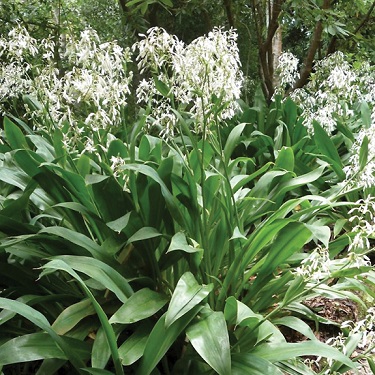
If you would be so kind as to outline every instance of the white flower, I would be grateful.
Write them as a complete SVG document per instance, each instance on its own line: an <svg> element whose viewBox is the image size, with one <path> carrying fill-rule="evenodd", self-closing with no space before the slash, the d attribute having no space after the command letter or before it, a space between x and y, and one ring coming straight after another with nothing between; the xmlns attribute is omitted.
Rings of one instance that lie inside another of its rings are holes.
<svg viewBox="0 0 375 375"><path fill-rule="evenodd" d="M187 109L195 120L195 131L201 131L203 123L208 124L218 119L219 121L233 117L239 109L237 102L239 98L243 81L243 75L240 69L240 63L238 50L236 42L236 34L233 30L227 31L216 28L206 36L198 38L186 46L174 36L169 35L166 31L160 28L151 28L144 39L133 46L134 50L139 49L137 60L141 73L150 72L169 89L168 96L161 95L153 79L142 80L137 90L137 96L138 102L151 103L153 124L162 127L161 133L164 137L174 135L173 128L177 120L172 109L183 111Z"/></svg>
<svg viewBox="0 0 375 375"><path fill-rule="evenodd" d="M277 70L279 75L279 87L275 88L277 93L281 93L288 85L292 86L299 77L298 69L299 59L290 52L285 52L280 55L279 60L278 66Z"/></svg>
<svg viewBox="0 0 375 375"><path fill-rule="evenodd" d="M318 281L324 279L330 275L331 271L332 262L329 257L329 253L327 249L318 246L315 250L310 253L308 257L303 260L300 267L296 268L295 273L300 276L301 276L307 281Z"/></svg>
<svg viewBox="0 0 375 375"><path fill-rule="evenodd" d="M353 122L354 109L360 102L365 101L368 103L372 112L372 119L375 120L375 87L374 68L367 63L363 63L361 67L354 68L347 62L344 54L340 52L336 52L325 59L317 63L314 68L315 72L311 75L310 82L301 89L295 90L290 96L300 105L303 110L304 123L310 133L313 133L313 120L318 121L325 130L330 134L336 130L338 118L344 122ZM296 62L291 59L287 60L282 54L282 62L279 66L282 86L286 83L291 83L293 79L293 72Z"/></svg>

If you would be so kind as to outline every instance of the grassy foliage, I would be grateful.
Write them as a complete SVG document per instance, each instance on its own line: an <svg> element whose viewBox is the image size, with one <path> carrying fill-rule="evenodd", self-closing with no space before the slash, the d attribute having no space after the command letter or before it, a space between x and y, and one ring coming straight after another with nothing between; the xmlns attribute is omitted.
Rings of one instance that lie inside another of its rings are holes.
<svg viewBox="0 0 375 375"><path fill-rule="evenodd" d="M240 79L238 59L234 58L230 66L224 62L236 54L235 35L215 29L208 39L201 38L180 51L182 60L176 60L177 40L151 35L139 56L155 57L155 66L140 65L152 76L142 89L150 100L134 122L127 123L120 103L112 103L116 111L116 126L91 126L87 119L98 119L90 105L78 108L79 100L69 103L79 114L67 121L61 109L58 125L48 114L48 105L38 103L30 96L23 97L28 103L29 124L13 115L4 118L0 150L0 326L0 365L5 373L16 364L38 374L62 372L85 374L264 374L283 374L341 373L357 367L356 361L364 359L372 366L374 310L368 307L374 300L375 275L368 256L374 234L375 204L371 185L361 189L354 182L372 162L371 139L367 136L357 138L356 129L372 127L363 103L358 110L356 127L343 123L332 136L317 121L313 122L313 132L305 127L301 111L291 99L276 98L269 107L257 94L253 108L238 100ZM364 310L358 322L338 322L322 316L308 302L319 297L331 301L352 301ZM335 326L339 333L335 346L319 341L313 334L324 325ZM99 82L103 73L94 69L97 62L85 49L85 56ZM224 50L223 62L215 65L220 47ZM287 330L297 333L303 340L292 340ZM352 164L358 167L353 173L345 173ZM362 348L361 354L351 356L357 346ZM325 357L311 366L313 357ZM359 152L354 162L351 147ZM153 43L161 48L153 55ZM212 46L205 58L205 46ZM98 44L101 52L109 47ZM193 74L199 62L199 73Z"/></svg>
<svg viewBox="0 0 375 375"><path fill-rule="evenodd" d="M356 263L347 250L352 237L348 212L354 205L347 199L357 191L344 191L342 186L346 147L341 135L332 139L315 123L315 136L308 136L294 103L275 101L269 109L262 105L247 109L224 127L212 126L203 138L190 132L186 118L181 116L179 135L169 142L142 132L142 117L126 139L110 137L106 148L95 154L69 153L60 147L58 131L52 137L30 131L25 136L20 127L6 118L4 124L4 142L1 148L1 299L1 366L39 360L41 364L36 373L51 373L64 366L77 373L105 374L198 373L238 374L285 373L312 374L300 358L313 355L326 357L339 373L356 366L349 356L354 349L352 341L359 342L360 335L347 332L347 344L352 350L340 351L317 340L306 322L311 321L317 325L329 323L302 303L307 299L319 294L334 299L350 298L360 305L359 291L372 301L375 276L368 262ZM328 253L327 263L305 273L301 271L310 254L318 245ZM280 329L283 325L299 332L308 340L289 344ZM122 157L114 171L111 167L112 157ZM362 255L357 248L357 261Z"/></svg>

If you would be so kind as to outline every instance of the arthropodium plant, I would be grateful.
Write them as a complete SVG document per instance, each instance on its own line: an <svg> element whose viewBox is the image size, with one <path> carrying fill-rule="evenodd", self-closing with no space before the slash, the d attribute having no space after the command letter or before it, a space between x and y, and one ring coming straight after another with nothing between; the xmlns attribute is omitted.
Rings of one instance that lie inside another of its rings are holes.
<svg viewBox="0 0 375 375"><path fill-rule="evenodd" d="M233 92L228 96L210 91L215 71L201 78L201 87L209 89L191 93L195 101L206 104L201 116L190 107L190 113L176 111L175 138L162 139L142 133L147 117L142 116L125 142L107 135L107 144L97 153L71 157L61 145L62 134L57 130L50 141L48 134L42 137L23 127L30 133L26 136L10 121L5 122L5 147L3 162L8 173L1 174L1 179L16 190L16 195L4 194L2 218L12 219L13 237L6 235L10 225L2 220L2 266L12 275L11 259L20 270L26 243L29 249L27 260L35 267L42 267L41 280L49 280L32 291L52 301L53 311L46 317L28 305L34 303L19 285L12 290L13 275L2 294L9 298L0 299L6 318L3 322L11 331L16 312L49 334L49 339L25 325L20 336L6 341L1 348L0 363L13 363L13 348L22 347L23 358L41 359L54 358L54 362L44 361L41 371L62 366L56 359L68 360L79 373L89 362L95 372L113 367L117 375L129 370L144 375L156 370L182 372L216 372L220 374L258 372L281 374L280 368L289 373L295 373L297 366L290 359L304 355L324 355L336 359L338 367L354 366L343 354L317 341L305 322L287 315L294 311L301 316L313 316L300 302L317 291L332 296L356 296L341 291L347 285L339 281L336 286L328 285L328 280L367 276L368 266L350 263L345 258L330 262L330 269L308 278L306 272L292 273L307 255L302 248L313 240L322 244L337 256L349 241L345 233L336 232L338 244L330 242L331 228L338 215L331 209L340 207L337 194L331 197L329 191L319 196L330 184L320 181L328 166L310 157L307 171L296 167L300 154L304 157L311 151L300 122L295 123L296 106L290 101L282 108L273 108L266 122L267 135L259 132L252 124L229 121L233 113L229 111L225 130L222 115L236 97ZM331 152L328 135L316 125L315 147L323 156L330 157L338 166L327 175L332 177L341 167L339 156ZM256 136L266 143L263 157L234 156L234 150L243 143L251 145ZM288 344L277 327L282 325L296 329L311 340L303 343ZM160 79L154 79L160 95L170 99L171 87ZM81 343L93 337L89 330L96 331L93 347ZM62 283L57 275L72 278L78 283ZM300 363L300 373L309 373L307 367ZM57 290L65 293L55 303ZM86 326L87 314L96 316ZM312 256L302 264L315 263ZM286 117L285 126L280 122L282 114ZM50 345L46 348L40 344L47 340ZM39 350L30 357L33 346ZM12 300L12 291L20 299ZM309 149L300 150L307 142ZM116 169L111 171L110 160Z"/></svg>
<svg viewBox="0 0 375 375"><path fill-rule="evenodd" d="M92 367L106 368L110 355L117 374L123 373L122 365L143 375L150 373L162 358L164 372L172 367L166 350L182 350L185 331L189 341L185 356L179 358L175 372L182 368L202 372L212 368L220 374L239 373L247 369L280 373L273 363L279 361L282 368L292 366L287 359L307 353L324 354L351 366L350 362L342 355L317 341L293 345L286 342L272 321L277 325L297 325L283 318L283 311L314 288L299 278L293 279L288 271L288 257L299 250L315 230L298 221L301 214L308 214L317 197L302 197L286 203L267 218L268 207L258 213L263 219L252 218L244 234L233 226L246 221L246 213L231 224L229 218L238 202L244 205L251 190L244 187L260 175L265 174L253 187L271 192L270 199L278 192L317 179L322 171L294 182L291 175L280 184L275 179L281 170L272 170L253 175L237 175L233 169L229 178L237 195L234 200L223 176L215 171L220 165L211 149L212 158L206 161L203 185L200 173L194 178L191 168L196 164L199 171L199 148L186 155L190 163L182 165L180 154L162 155L162 140L147 135L142 137L138 150L138 162L124 165L123 170L131 172L125 181L118 175L120 187L110 177L96 174L86 176L86 186L81 175L70 171L72 160L64 168L53 163L55 151L42 138L34 135L24 138L14 125L7 121L5 128L6 139L13 150L14 161L8 161L8 173L1 178L14 184L15 176L22 176L21 196L12 206L28 204L28 197L42 212L30 212L29 230L35 231L27 236L2 238L2 249L16 257L21 255L24 241L29 244L29 260L43 266L42 279L48 278L55 283L36 290L53 301L57 272L70 275L83 290L85 297L74 286L74 294L65 286L64 290L76 303L69 304L69 299L59 297L60 307L51 315L52 328L40 313L25 304L21 287L15 290L21 300L0 299L1 306L14 313L6 316L5 323L17 313L29 319L50 335L51 339L33 333L9 340L2 347L2 363L11 363L13 347L22 347L22 355L31 356L27 348L33 345L40 351L29 358L38 359L52 357L67 360L79 371L91 357ZM82 351L72 352L89 333L84 323L88 312L97 315L90 328L98 331L93 348L86 345ZM225 144L224 151L229 156L241 138L242 125L233 129ZM131 149L114 139L107 152L121 151L132 159ZM82 174L90 164L83 155L77 165ZM32 179L37 180L44 193L28 189ZM104 197L124 195L121 207ZM288 217L296 206L308 201L307 210L301 210ZM283 165L290 154L286 151L279 154L278 165ZM45 361L42 368L47 369L62 364ZM272 349L281 346L288 349L288 356ZM250 211L258 197L254 195L248 202ZM301 322L298 329L314 337ZM29 143L34 143L35 151L21 148ZM126 274L133 275L131 285L123 278ZM41 343L49 340L48 349L42 349ZM116 344L116 334L123 341L123 345ZM129 351L135 342L138 349L134 352ZM67 340L66 335L73 335L77 340ZM227 323L234 335L230 340ZM56 338L56 331L64 335L62 339ZM6 296L10 296L11 288L5 288ZM40 258L51 257L46 264ZM362 273L363 269L353 270L354 274ZM123 204L133 196L128 207ZM7 212L14 212L9 202ZM252 226L254 220L258 221L257 229ZM287 265L276 271L281 262ZM183 219L178 213L189 213ZM276 184L274 189L269 185L272 181ZM206 298L212 308L205 305ZM55 341L61 349L57 351Z"/></svg>

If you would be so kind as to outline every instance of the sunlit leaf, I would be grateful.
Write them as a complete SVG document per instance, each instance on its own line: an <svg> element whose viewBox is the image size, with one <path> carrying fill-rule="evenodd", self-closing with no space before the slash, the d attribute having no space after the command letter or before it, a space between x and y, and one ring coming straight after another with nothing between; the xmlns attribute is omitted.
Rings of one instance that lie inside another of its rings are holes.
<svg viewBox="0 0 375 375"><path fill-rule="evenodd" d="M166 314L165 321L166 327L168 327L177 320L206 298L213 288L213 284L205 285L199 285L196 280L192 273L186 272L182 276L178 282L176 287L173 293L171 301L168 310Z"/></svg>
<svg viewBox="0 0 375 375"><path fill-rule="evenodd" d="M110 319L110 323L115 323L128 324L136 322L144 319L149 317L153 315L158 311L167 303L169 299L161 294L153 291L147 288L143 288L132 295L115 313Z"/></svg>
<svg viewBox="0 0 375 375"><path fill-rule="evenodd" d="M229 342L228 329L225 322L224 315L222 312L212 312L208 314L196 323L188 327L186 333L193 347L204 360L220 375L227 375L231 374L231 367L230 346Z"/></svg>

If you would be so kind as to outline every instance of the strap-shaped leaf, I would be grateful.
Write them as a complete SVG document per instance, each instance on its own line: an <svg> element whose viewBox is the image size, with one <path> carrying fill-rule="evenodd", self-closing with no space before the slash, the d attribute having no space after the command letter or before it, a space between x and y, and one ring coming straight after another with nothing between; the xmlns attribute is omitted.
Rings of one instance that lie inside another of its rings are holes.
<svg viewBox="0 0 375 375"><path fill-rule="evenodd" d="M12 339L0 346L0 365L5 365L10 364L48 359L67 359L66 354L60 348L53 339L53 338L46 333L40 332L21 336ZM90 356L90 347L87 343L73 338L65 337L64 340L79 357L83 359L88 359Z"/></svg>
<svg viewBox="0 0 375 375"><path fill-rule="evenodd" d="M50 262L43 266L44 269L59 269L60 261L63 261L65 265L69 266L74 270L86 274L100 283L105 287L115 293L117 297L120 301L125 302L133 293L133 291L127 280L112 267L105 263L93 258L81 256L76 256L65 255L61 256L52 257Z"/></svg>
<svg viewBox="0 0 375 375"><path fill-rule="evenodd" d="M158 321L154 327L147 341L143 356L141 360L139 368L137 370L136 375L149 375L181 333L183 332L186 327L197 314L203 306L197 305L191 309L183 316L167 327L165 320L166 314L163 315Z"/></svg>
<svg viewBox="0 0 375 375"><path fill-rule="evenodd" d="M172 297L166 316L165 320L166 328L172 324L197 305L205 298L206 298L213 288L213 284L205 285L199 285L196 280L192 273L186 272L182 276L178 282L175 290Z"/></svg>
<svg viewBox="0 0 375 375"><path fill-rule="evenodd" d="M120 346L119 351L120 358L123 365L130 365L137 361L137 360L141 358L144 352L148 338L152 329L151 325L148 321L144 321L126 341Z"/></svg>
<svg viewBox="0 0 375 375"><path fill-rule="evenodd" d="M84 299L79 302L68 307L64 310L61 313L56 319L52 326L56 333L62 335L66 333L72 329L77 324L83 319L88 316L95 314L95 310L92 305L90 299Z"/></svg>
<svg viewBox="0 0 375 375"><path fill-rule="evenodd" d="M4 120L4 125L5 135L8 142L10 146L14 149L28 149L29 147L27 143L26 139L19 127L12 122L9 118L5 117Z"/></svg>
<svg viewBox="0 0 375 375"><path fill-rule="evenodd" d="M94 307L103 329L106 335L111 354L115 367L116 375L122 375L124 374L118 351L116 338L115 333L112 327L109 322L107 317L100 304L99 304L90 290L86 285L82 279L73 268L62 259L55 259L42 267L46 269L59 270L64 271L71 275L79 284L84 292L91 301Z"/></svg>
<svg viewBox="0 0 375 375"><path fill-rule="evenodd" d="M303 223L295 222L289 222L278 235L271 247L264 262L261 267L256 279L252 286L252 289L257 292L267 283L272 276L275 269L292 255L301 249L311 236L311 232Z"/></svg>
<svg viewBox="0 0 375 375"><path fill-rule="evenodd" d="M163 196L170 211L174 218L178 223L184 227L186 227L185 220L181 214L178 206L178 202L176 198L172 195L168 188L158 174L154 169L147 165L135 164L127 164L122 167L123 169L135 171L145 175L149 177L159 184Z"/></svg>
<svg viewBox="0 0 375 375"><path fill-rule="evenodd" d="M256 355L271 362L276 362L296 358L296 357L312 355L316 356L320 356L333 359L341 362L350 368L355 368L356 366L350 359L338 350L328 345L323 343L318 340L307 341L296 343L284 343L280 351L280 345L276 344L264 344L255 348L252 354Z"/></svg>
<svg viewBox="0 0 375 375"><path fill-rule="evenodd" d="M153 315L158 311L168 302L168 298L159 293L158 293L147 288L143 288L131 296L115 313L110 319L110 323L114 323L129 324L145 319Z"/></svg>
<svg viewBox="0 0 375 375"><path fill-rule="evenodd" d="M31 307L21 302L12 300L5 298L0 297L0 308L9 310L20 315L24 317L43 330L47 332L63 351L66 356L75 368L81 373L80 369L86 367L79 355L65 339L61 337L53 330L45 316L38 311Z"/></svg>
<svg viewBox="0 0 375 375"><path fill-rule="evenodd" d="M201 320L194 324L188 327L186 333L193 347L204 360L220 375L231 375L231 363L230 348L228 331L223 312L215 312L211 310L211 312Z"/></svg>
<svg viewBox="0 0 375 375"><path fill-rule="evenodd" d="M245 374L250 375L282 375L283 373L275 366L270 362L264 359L254 355L247 353L240 353L232 355L232 375L241 375Z"/></svg>

